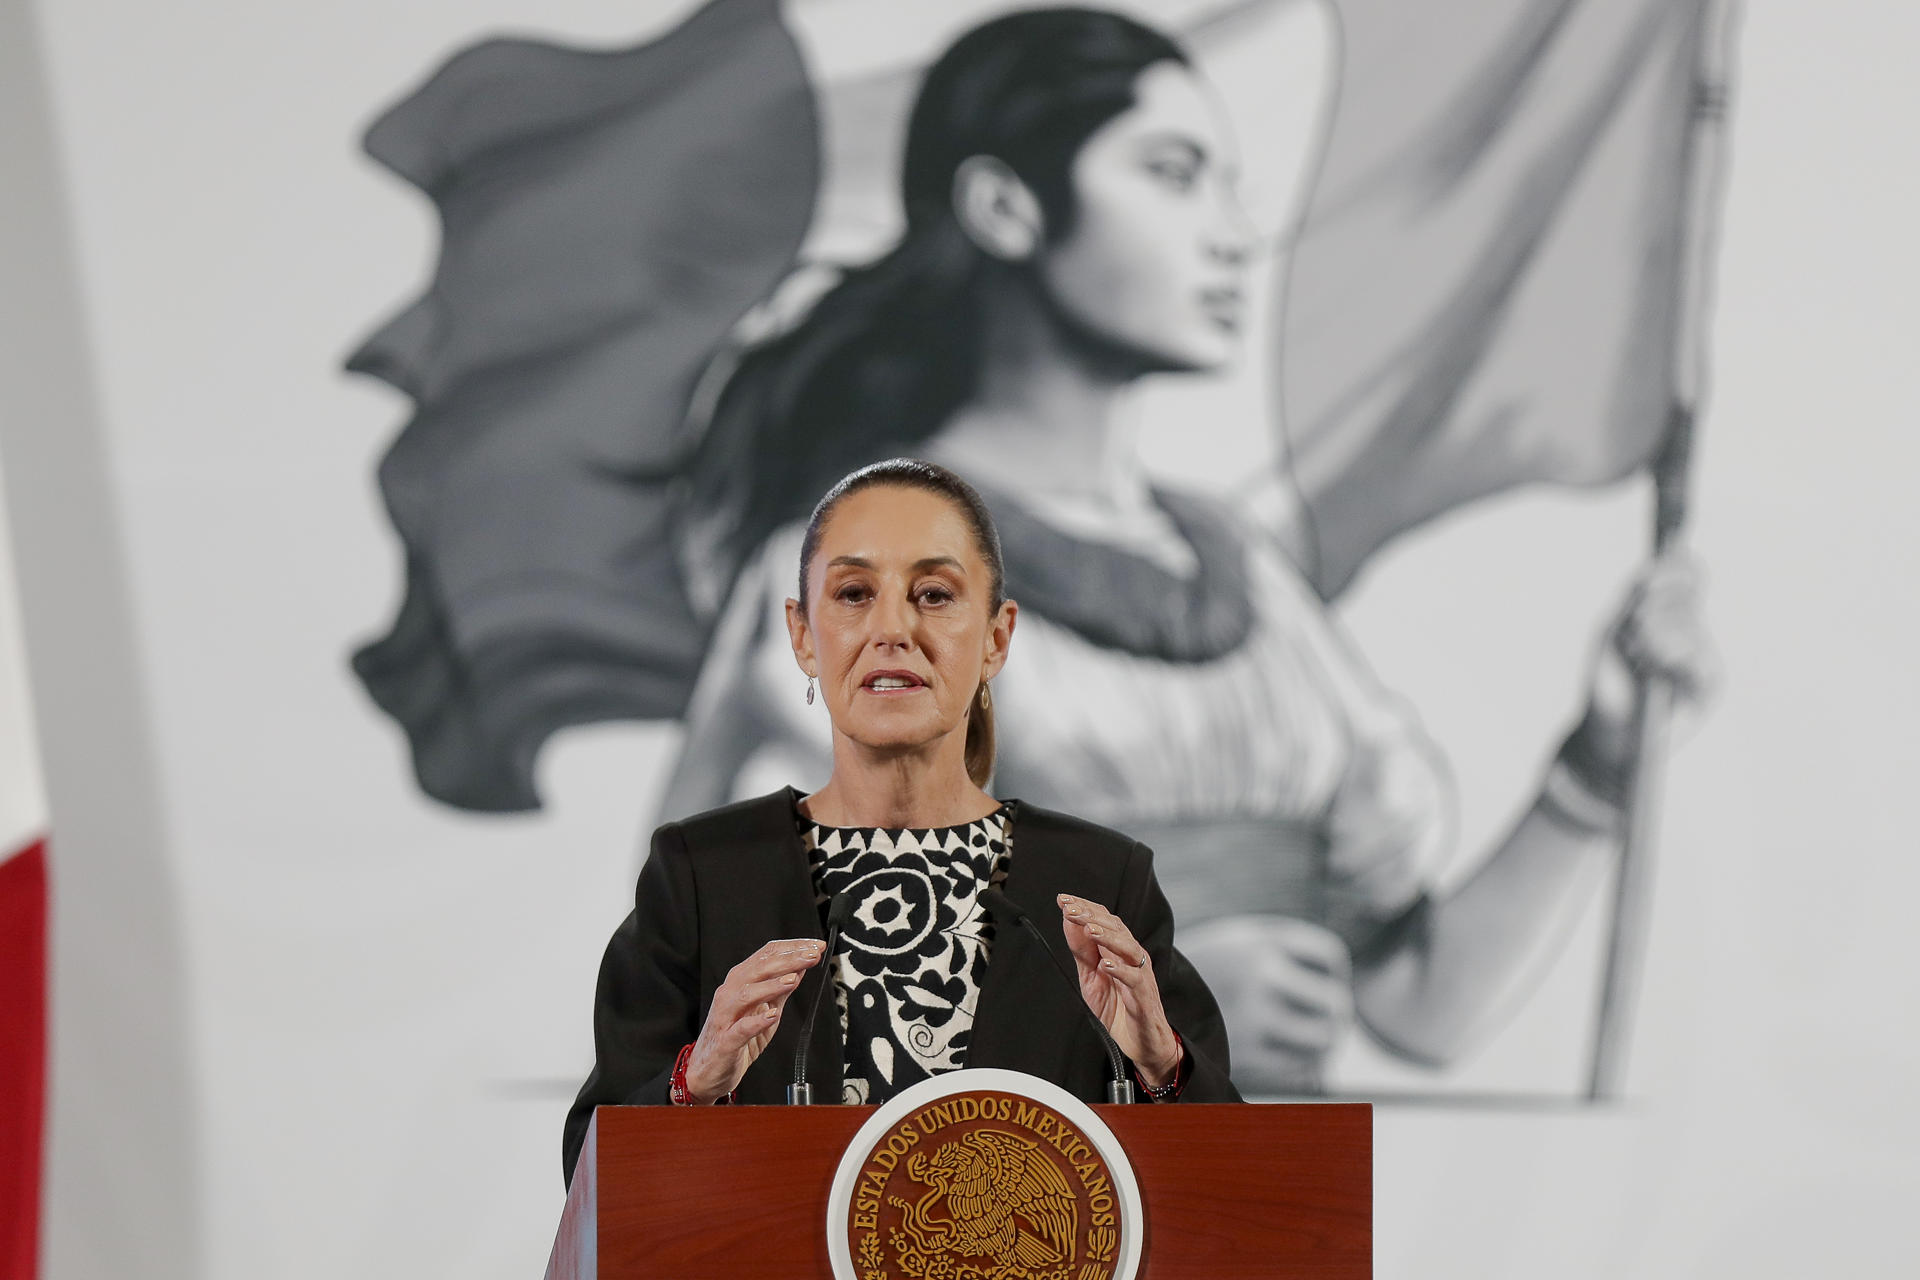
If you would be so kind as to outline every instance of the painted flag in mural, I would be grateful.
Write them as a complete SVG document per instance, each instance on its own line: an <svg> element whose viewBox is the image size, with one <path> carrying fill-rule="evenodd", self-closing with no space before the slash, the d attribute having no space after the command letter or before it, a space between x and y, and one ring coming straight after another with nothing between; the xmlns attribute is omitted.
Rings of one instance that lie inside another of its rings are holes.
<svg viewBox="0 0 1920 1280"><path fill-rule="evenodd" d="M1334 596L1383 543L1452 507L1528 482L1605 483L1645 466L1662 445L1674 398L1696 80L1708 4L1701 0L1487 0L1439 5L1383 0L1341 0L1341 76L1330 131L1293 260L1278 351L1287 440L1310 524L1309 570L1323 594Z"/></svg>
<svg viewBox="0 0 1920 1280"><path fill-rule="evenodd" d="M36 1275L46 1049L46 816L33 738L31 709L4 508L0 510L0 1280L29 1280Z"/></svg>
<svg viewBox="0 0 1920 1280"><path fill-rule="evenodd" d="M368 153L434 199L444 231L433 287L363 344L349 367L385 380L413 398L417 412L381 466L382 492L407 549L407 595L389 634L357 653L354 666L375 699L408 729L423 790L477 810L533 807L532 756L556 726L592 720L678 716L705 648L706 630L686 600L672 537L673 479L689 448L684 422L701 372L736 320L778 284L802 243L818 184L813 97L776 0L725 0L705 5L666 37L611 54L500 38L463 50L370 128Z"/></svg>

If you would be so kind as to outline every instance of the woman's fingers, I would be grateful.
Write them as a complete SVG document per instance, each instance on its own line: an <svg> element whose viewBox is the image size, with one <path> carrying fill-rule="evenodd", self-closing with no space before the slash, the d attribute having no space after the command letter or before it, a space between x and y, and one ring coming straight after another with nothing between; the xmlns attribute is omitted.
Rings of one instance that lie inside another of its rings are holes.
<svg viewBox="0 0 1920 1280"><path fill-rule="evenodd" d="M1704 706L1718 682L1719 658L1705 625L1700 570L1691 557L1676 549L1662 554L1643 567L1609 627L1592 672L1587 712L1578 731L1591 758L1622 768L1633 752L1632 725L1640 681L1652 677L1668 683L1685 706Z"/></svg>
<svg viewBox="0 0 1920 1280"><path fill-rule="evenodd" d="M1127 964L1143 968L1148 962L1148 953L1119 918L1099 904L1068 895L1060 895L1060 901L1067 940L1077 956L1096 967L1100 962L1099 949L1103 947Z"/></svg>
<svg viewBox="0 0 1920 1280"><path fill-rule="evenodd" d="M1147 958L1136 960L1100 944L1099 949L1099 967L1123 988L1139 996L1151 995L1157 1005L1157 983Z"/></svg>
<svg viewBox="0 0 1920 1280"><path fill-rule="evenodd" d="M700 1096L723 1094L736 1086L746 1069L770 1041L788 1000L794 994L805 971L818 963L825 945L821 940L800 938L773 940L734 966L714 997L689 1066L689 1082Z"/></svg>
<svg viewBox="0 0 1920 1280"><path fill-rule="evenodd" d="M1258 977L1264 1001L1279 1016L1344 1021L1352 1009L1351 985L1344 977L1282 961L1262 965Z"/></svg>
<svg viewBox="0 0 1920 1280"><path fill-rule="evenodd" d="M1099 968L1108 979L1130 1021L1144 1033L1157 1033L1159 1024L1166 1019L1158 991L1157 980L1150 963L1142 963L1101 946Z"/></svg>
<svg viewBox="0 0 1920 1280"><path fill-rule="evenodd" d="M1338 936L1317 923L1286 917L1249 915L1210 920L1183 931L1182 950L1206 978L1220 1005L1231 1038L1236 1079L1246 1091L1295 1092L1319 1089L1323 1061L1347 1033L1352 1020L1347 949Z"/></svg>
<svg viewBox="0 0 1920 1280"><path fill-rule="evenodd" d="M1121 959L1127 967L1143 968L1148 965L1150 958L1145 950L1122 925L1098 924L1083 925L1087 935L1101 951Z"/></svg>
<svg viewBox="0 0 1920 1280"><path fill-rule="evenodd" d="M1061 900L1063 915L1063 934L1070 950L1082 970L1097 968L1099 961L1097 941L1088 932L1085 926L1087 919L1084 909L1073 905L1074 901L1063 896Z"/></svg>
<svg viewBox="0 0 1920 1280"><path fill-rule="evenodd" d="M1259 1027L1258 1040L1262 1047L1292 1054L1323 1056L1336 1045L1344 1025L1342 1021L1329 1017L1314 1017L1291 1010L1281 1010L1262 1020Z"/></svg>
<svg viewBox="0 0 1920 1280"><path fill-rule="evenodd" d="M763 1002L745 1011L721 1032L722 1042L736 1052L750 1046L761 1037L770 1034L778 1025L784 1005L783 1001L779 1003ZM751 1063L754 1054L740 1064L742 1070Z"/></svg>
<svg viewBox="0 0 1920 1280"><path fill-rule="evenodd" d="M714 1010L735 1020L750 1023L777 1022L780 1010L799 985L805 971L819 962L825 943L811 939L784 939L769 943L730 970L727 981L715 995Z"/></svg>
<svg viewBox="0 0 1920 1280"><path fill-rule="evenodd" d="M1083 994L1124 1051L1154 1080L1178 1069L1178 1041L1166 1020L1150 955L1119 917L1102 905L1070 895L1060 895L1064 933L1080 965Z"/></svg>
<svg viewBox="0 0 1920 1280"><path fill-rule="evenodd" d="M1292 1052L1322 1053L1333 1047L1353 1017L1351 962L1345 943L1336 934L1309 922L1285 918L1273 920L1265 931L1271 947L1256 962L1256 986L1260 993L1260 1038L1266 1045Z"/></svg>
<svg viewBox="0 0 1920 1280"><path fill-rule="evenodd" d="M729 993L730 1012L735 1019L751 1018L769 1009L776 1014L797 988L799 980L798 973L788 973L760 982L743 984Z"/></svg>
<svg viewBox="0 0 1920 1280"><path fill-rule="evenodd" d="M1712 689L1718 662L1703 620L1701 571L1691 558L1676 550L1653 560L1634 585L1613 629L1613 645L1632 672L1668 679L1683 695L1699 698Z"/></svg>
<svg viewBox="0 0 1920 1280"><path fill-rule="evenodd" d="M763 982L790 973L798 973L817 963L824 947L824 941L813 939L786 939L769 942L730 970L726 984Z"/></svg>
<svg viewBox="0 0 1920 1280"><path fill-rule="evenodd" d="M1104 944L1099 945L1099 970L1107 980L1108 999L1101 1002L1105 1007L1099 1016L1122 1049L1150 1079L1163 1084L1178 1069L1179 1043L1166 1019L1153 968L1144 950L1136 955L1115 951Z"/></svg>
<svg viewBox="0 0 1920 1280"><path fill-rule="evenodd" d="M1345 986L1351 975L1351 958L1346 944L1342 938L1331 930L1304 920L1286 917L1274 917L1265 931L1270 944L1300 967L1325 974L1337 984Z"/></svg>
<svg viewBox="0 0 1920 1280"><path fill-rule="evenodd" d="M1351 1020L1351 999L1345 989L1270 986L1262 994L1262 1012L1258 1020L1260 1040L1269 1046L1294 1052L1325 1053L1336 1044Z"/></svg>
<svg viewBox="0 0 1920 1280"><path fill-rule="evenodd" d="M767 945L732 968L726 981L716 993L710 1012L710 1021L716 1016L730 1020L753 1015L759 1005L772 1002L775 1011L797 987L804 971L818 962L822 944L814 940L782 940Z"/></svg>

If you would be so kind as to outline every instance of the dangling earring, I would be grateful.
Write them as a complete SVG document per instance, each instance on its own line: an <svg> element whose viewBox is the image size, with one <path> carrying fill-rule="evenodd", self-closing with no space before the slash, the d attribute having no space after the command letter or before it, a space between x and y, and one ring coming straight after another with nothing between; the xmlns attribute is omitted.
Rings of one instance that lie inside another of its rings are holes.
<svg viewBox="0 0 1920 1280"><path fill-rule="evenodd" d="M809 676L807 682L807 687L805 697L806 704L810 706L814 704L815 700L815 677Z"/></svg>
<svg viewBox="0 0 1920 1280"><path fill-rule="evenodd" d="M978 698L983 711L991 711L992 704L989 686L984 680L979 688Z"/></svg>

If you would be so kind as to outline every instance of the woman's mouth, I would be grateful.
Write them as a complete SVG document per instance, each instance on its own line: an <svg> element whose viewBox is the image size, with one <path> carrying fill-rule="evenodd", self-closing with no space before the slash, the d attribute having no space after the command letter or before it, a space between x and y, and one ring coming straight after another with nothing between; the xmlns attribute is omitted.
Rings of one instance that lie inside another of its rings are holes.
<svg viewBox="0 0 1920 1280"><path fill-rule="evenodd" d="M1242 326L1245 307L1244 295L1240 289L1232 287L1202 289L1199 298L1201 309L1215 326L1230 333L1237 333Z"/></svg>
<svg viewBox="0 0 1920 1280"><path fill-rule="evenodd" d="M901 671L877 671L869 674L862 682L862 687L870 692L881 693L899 693L927 687L926 682L913 673Z"/></svg>

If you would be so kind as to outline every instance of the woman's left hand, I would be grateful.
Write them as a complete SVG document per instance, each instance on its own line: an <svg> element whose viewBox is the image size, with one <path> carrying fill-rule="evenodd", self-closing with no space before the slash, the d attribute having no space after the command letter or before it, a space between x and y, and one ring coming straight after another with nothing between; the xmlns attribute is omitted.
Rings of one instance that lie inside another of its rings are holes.
<svg viewBox="0 0 1920 1280"><path fill-rule="evenodd" d="M1165 1017L1149 952L1137 942L1124 922L1102 905L1069 895L1059 895L1065 936L1074 957L1080 988L1086 1002L1149 1084L1159 1087L1171 1082L1179 1070L1181 1052L1179 1042Z"/></svg>

